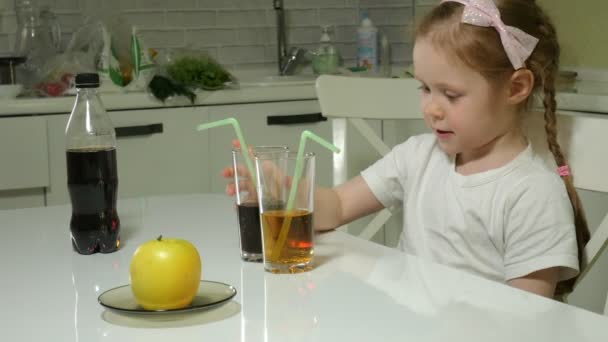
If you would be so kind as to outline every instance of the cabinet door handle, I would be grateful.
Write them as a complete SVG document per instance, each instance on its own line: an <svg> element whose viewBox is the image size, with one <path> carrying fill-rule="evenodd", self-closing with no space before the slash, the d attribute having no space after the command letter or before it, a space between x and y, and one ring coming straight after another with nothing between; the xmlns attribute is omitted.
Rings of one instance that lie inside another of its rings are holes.
<svg viewBox="0 0 608 342"><path fill-rule="evenodd" d="M131 126L116 127L115 130L117 138L129 137L150 135L164 132L163 131L163 123L154 123L154 124Z"/></svg>
<svg viewBox="0 0 608 342"><path fill-rule="evenodd" d="M327 117L325 117L320 113L313 113L309 114L287 115L267 116L267 125L291 125L298 124L315 123L320 122L327 121Z"/></svg>

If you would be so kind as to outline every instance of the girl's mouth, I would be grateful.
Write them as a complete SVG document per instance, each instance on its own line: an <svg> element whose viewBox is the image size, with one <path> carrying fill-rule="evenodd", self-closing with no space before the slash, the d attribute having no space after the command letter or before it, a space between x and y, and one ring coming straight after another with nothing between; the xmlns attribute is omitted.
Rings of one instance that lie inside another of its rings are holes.
<svg viewBox="0 0 608 342"><path fill-rule="evenodd" d="M449 136L454 133L451 131L447 131L436 129L435 131L437 136L440 138L444 138L444 139L449 137Z"/></svg>

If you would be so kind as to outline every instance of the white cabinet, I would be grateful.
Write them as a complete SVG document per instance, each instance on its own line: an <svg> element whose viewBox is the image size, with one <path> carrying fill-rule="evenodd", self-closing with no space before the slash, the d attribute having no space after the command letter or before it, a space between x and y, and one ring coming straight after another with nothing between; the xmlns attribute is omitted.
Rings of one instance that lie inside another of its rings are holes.
<svg viewBox="0 0 608 342"><path fill-rule="evenodd" d="M0 210L7 209L41 207L45 205L44 188L34 188L30 189L2 190L0 192Z"/></svg>
<svg viewBox="0 0 608 342"><path fill-rule="evenodd" d="M317 101L291 101L282 102L159 109L116 111L110 113L111 119L118 132L129 130L142 135L117 137L117 158L119 177L118 198L170 194L205 192L224 192L225 181L220 177L220 169L231 164L231 140L235 137L233 129L228 126L201 132L194 130L198 124L232 117L238 119L249 145L264 145L281 144L296 149L301 131L308 129L328 140L332 140L329 120L315 123L267 125L268 117L301 115L321 113ZM50 173L50 185L46 190L47 205L69 203L69 197L66 184L65 151L65 141L64 132L68 117L67 115L48 116ZM307 150L317 153L317 185L332 186L332 153L311 142L307 144ZM156 130L162 124L162 132L146 134L146 130Z"/></svg>
<svg viewBox="0 0 608 342"><path fill-rule="evenodd" d="M288 101L267 103L114 111L109 113L117 132L117 158L119 178L118 198L156 195L210 192L223 192L225 182L219 175L219 171L230 164L231 139L235 136L230 126L198 133L195 129L198 124L229 117L234 117L239 120L245 135L251 145L261 145L284 144L296 149L301 131L308 129L331 141L330 121L271 125L267 121L269 116L275 119L293 119L293 115L298 115L319 114L318 101ZM3 145L0 150L11 162L9 166L4 166L0 178L0 208L69 204L67 185L65 153L65 129L69 115L65 113L35 117L19 117L2 120L1 132ZM332 186L332 157L330 152L312 142L307 145L307 150L317 153L317 184L324 186Z"/></svg>
<svg viewBox="0 0 608 342"><path fill-rule="evenodd" d="M118 194L119 198L170 194L197 193L209 191L208 154L208 134L204 132L197 132L195 128L197 124L208 120L205 107L186 107L182 108L111 111L110 116L114 125L117 129L117 160L119 181ZM48 116L51 184L47 191L47 205L69 203L66 181L65 140L64 131L69 115Z"/></svg>
<svg viewBox="0 0 608 342"><path fill-rule="evenodd" d="M233 117L238 120L246 140L250 146L263 145L286 145L295 151L299 143L300 133L304 130L309 130L329 141L332 140L330 121L313 122L311 123L268 125L268 117L281 121L293 119L293 115L319 114L320 109L317 101L291 101L281 102L215 106L209 107L210 121ZM220 176L221 169L231 165L231 141L236 138L234 131L230 126L216 128L209 131L210 136L209 145L211 158L210 162L211 182L211 192L224 192L225 182ZM308 142L305 150L316 153L316 184L323 186L332 186L332 152L327 150L313 142ZM303 116L304 121L312 116Z"/></svg>
<svg viewBox="0 0 608 342"><path fill-rule="evenodd" d="M5 209L21 207L32 207L44 205L44 187L49 186L49 168L46 119L40 117L21 117L17 118L0 118L0 209Z"/></svg>

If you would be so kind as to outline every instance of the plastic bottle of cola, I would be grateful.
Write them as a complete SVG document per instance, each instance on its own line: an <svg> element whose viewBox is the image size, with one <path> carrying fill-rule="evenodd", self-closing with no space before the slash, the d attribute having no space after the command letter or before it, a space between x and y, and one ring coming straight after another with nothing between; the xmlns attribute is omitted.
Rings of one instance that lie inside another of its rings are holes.
<svg viewBox="0 0 608 342"><path fill-rule="evenodd" d="M72 207L70 226L73 247L79 254L108 253L116 251L120 244L120 223L116 208L118 183L116 153L116 139L114 127L98 96L99 80L98 74L92 73L77 74L75 81L77 90L76 100L66 128L66 142L67 180Z"/></svg>

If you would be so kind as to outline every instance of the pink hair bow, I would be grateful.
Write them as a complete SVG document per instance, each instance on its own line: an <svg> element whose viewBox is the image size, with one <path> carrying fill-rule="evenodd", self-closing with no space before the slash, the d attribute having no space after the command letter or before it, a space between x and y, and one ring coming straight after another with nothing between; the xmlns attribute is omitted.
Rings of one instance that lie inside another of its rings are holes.
<svg viewBox="0 0 608 342"><path fill-rule="evenodd" d="M534 49L539 40L534 37L515 27L505 25L500 16L500 12L492 0L442 0L442 3L447 2L457 2L465 5L462 18L463 23L486 27L494 27L498 32L500 36L502 44L511 63L516 70L522 68Z"/></svg>

